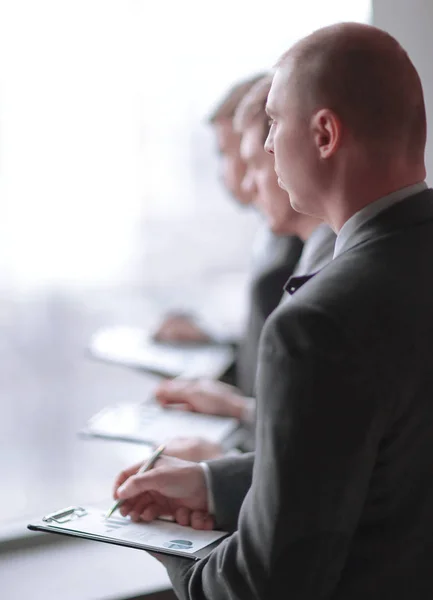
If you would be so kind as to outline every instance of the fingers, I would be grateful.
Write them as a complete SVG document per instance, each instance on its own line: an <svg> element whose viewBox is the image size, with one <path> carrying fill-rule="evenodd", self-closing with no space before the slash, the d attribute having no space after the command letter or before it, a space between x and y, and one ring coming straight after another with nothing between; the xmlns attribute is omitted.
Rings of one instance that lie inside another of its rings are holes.
<svg viewBox="0 0 433 600"><path fill-rule="evenodd" d="M185 398L183 394L174 393L176 394L156 395L156 399L161 406L171 406L175 405L178 406L189 405Z"/></svg>
<svg viewBox="0 0 433 600"><path fill-rule="evenodd" d="M128 504L126 503L122 505L120 510L121 514L125 517L129 515L132 521L137 522L150 522L154 520L163 514L163 508L159 505L153 502L149 503L149 498L147 503L143 502L139 502L134 504L130 503Z"/></svg>
<svg viewBox="0 0 433 600"><path fill-rule="evenodd" d="M192 387L193 383L191 381L174 379L176 380L168 380L161 383L155 392L155 399L163 406L174 404L188 404L188 399L192 391Z"/></svg>
<svg viewBox="0 0 433 600"><path fill-rule="evenodd" d="M138 497L138 499L134 502L129 501L130 507L127 513L133 521L137 522L141 520L141 516L144 511L148 508L151 503L151 499L150 499L148 494L144 494Z"/></svg>
<svg viewBox="0 0 433 600"><path fill-rule="evenodd" d="M168 314L160 324L157 329L153 335L153 338L158 341L175 341L176 333L178 328L187 325L191 323L191 317L186 314L182 313L171 313L173 314Z"/></svg>
<svg viewBox="0 0 433 600"><path fill-rule="evenodd" d="M181 525L186 526L190 525L190 522L191 512L188 508L184 507L179 507L175 512L174 516L176 521Z"/></svg>
<svg viewBox="0 0 433 600"><path fill-rule="evenodd" d="M183 340L179 336L179 329L176 324L166 323L160 328L154 336L154 340L162 342L179 342Z"/></svg>
<svg viewBox="0 0 433 600"><path fill-rule="evenodd" d="M143 521L149 522L160 516L167 508L164 503L161 504L155 501L155 496L145 493L137 497L124 501L120 508L120 513L125 517L129 515L132 521L136 522Z"/></svg>
<svg viewBox="0 0 433 600"><path fill-rule="evenodd" d="M162 398L156 398L161 407L166 408L170 407L179 410L193 412L194 408L192 404L187 401L182 397L182 401L178 396L177 398L173 397L166 397Z"/></svg>
<svg viewBox="0 0 433 600"><path fill-rule="evenodd" d="M198 530L212 530L214 527L214 520L212 516L202 511L192 511L184 507L179 507L175 512L174 516L177 523L183 526L190 526Z"/></svg>
<svg viewBox="0 0 433 600"><path fill-rule="evenodd" d="M178 379L167 379L160 384L156 390L155 395L159 397L171 396L175 394L183 394L188 387L191 383L190 381Z"/></svg>
<svg viewBox="0 0 433 600"><path fill-rule="evenodd" d="M136 512L134 511L135 501L133 500L129 500L123 502L119 509L120 514L125 517L131 514L131 512Z"/></svg>
<svg viewBox="0 0 433 600"><path fill-rule="evenodd" d="M158 470L152 471L152 470L147 473L136 475L131 475L117 490L117 497L123 500L133 498L144 492L158 490L159 476Z"/></svg>
<svg viewBox="0 0 433 600"><path fill-rule="evenodd" d="M191 514L190 523L192 528L199 530L208 530L213 529L214 525L214 521L212 517L206 513L199 511L193 511Z"/></svg>
<svg viewBox="0 0 433 600"><path fill-rule="evenodd" d="M134 522L151 522L167 512L167 507L161 505L155 502L150 495L146 494L138 501L125 501L120 509L120 513L125 517L129 515ZM212 530L215 524L212 516L203 511L193 511L185 507L179 507L174 512L174 518L177 523L183 526L190 526L197 530Z"/></svg>
<svg viewBox="0 0 433 600"><path fill-rule="evenodd" d="M159 517L162 513L162 510L160 506L156 504L152 504L148 506L141 512L140 516L140 520L146 522L150 522L154 520Z"/></svg>
<svg viewBox="0 0 433 600"><path fill-rule="evenodd" d="M128 514L132 512L140 514L151 504L156 504L166 509L166 514L172 514L174 509L183 506L196 510L207 511L207 493L206 484L202 468L194 462L162 455L153 469L145 473L135 473L125 480L117 490L116 497L124 502L122 514ZM146 515L145 518L154 518L153 513ZM149 502L144 498L149 497Z"/></svg>
<svg viewBox="0 0 433 600"><path fill-rule="evenodd" d="M118 488L131 476L136 473L141 466L143 462L140 462L122 471L118 476L115 481L113 488L113 496L116 500L118 497Z"/></svg>
<svg viewBox="0 0 433 600"><path fill-rule="evenodd" d="M164 408L171 408L179 411L190 412L196 412L194 406L191 404L187 402L172 401L168 400L169 401L163 401L158 403Z"/></svg>
<svg viewBox="0 0 433 600"><path fill-rule="evenodd" d="M176 315L166 318L154 334L153 338L158 341L163 342L174 342L187 343L208 342L210 338L208 334L200 329L193 321L190 317L183 315Z"/></svg>
<svg viewBox="0 0 433 600"><path fill-rule="evenodd" d="M176 522L183 526L190 526L197 530L212 530L214 527L214 518L203 511L192 511L185 507L180 507L175 511L174 516ZM164 510L161 505L154 503L146 504L141 502L134 505L132 508L128 509L126 503L122 507L121 513L125 516L129 514L131 519L135 522L151 522L164 514Z"/></svg>

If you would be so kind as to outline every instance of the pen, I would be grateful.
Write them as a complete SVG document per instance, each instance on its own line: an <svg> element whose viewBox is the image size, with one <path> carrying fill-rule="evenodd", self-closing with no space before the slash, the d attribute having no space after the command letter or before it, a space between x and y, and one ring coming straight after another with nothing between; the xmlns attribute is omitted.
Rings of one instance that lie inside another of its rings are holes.
<svg viewBox="0 0 433 600"><path fill-rule="evenodd" d="M144 473L152 468L157 460L163 452L165 448L164 443L156 448L149 458L144 462L137 472L138 475ZM104 517L107 519L120 507L124 500L118 499Z"/></svg>

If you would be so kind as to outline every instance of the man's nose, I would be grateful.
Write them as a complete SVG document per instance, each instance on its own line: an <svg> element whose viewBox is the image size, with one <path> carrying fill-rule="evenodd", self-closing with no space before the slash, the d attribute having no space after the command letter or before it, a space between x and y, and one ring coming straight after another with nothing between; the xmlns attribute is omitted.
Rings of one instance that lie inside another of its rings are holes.
<svg viewBox="0 0 433 600"><path fill-rule="evenodd" d="M271 129L266 139L264 146L265 151L273 156L274 152L274 143L272 129Z"/></svg>

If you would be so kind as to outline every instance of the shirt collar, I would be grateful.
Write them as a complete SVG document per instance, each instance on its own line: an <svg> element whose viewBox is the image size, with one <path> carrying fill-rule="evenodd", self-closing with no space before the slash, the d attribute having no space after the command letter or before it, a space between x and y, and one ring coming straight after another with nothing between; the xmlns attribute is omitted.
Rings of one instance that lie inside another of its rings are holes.
<svg viewBox="0 0 433 600"><path fill-rule="evenodd" d="M323 265L317 265L318 262L327 262L320 259L324 253L328 262L331 260L333 247L329 252L322 252L324 244L327 251L330 245L329 240L335 239L335 235L328 225L324 223L318 225L305 242L303 248L300 258L296 266L293 275L304 275L313 271L313 270L318 271Z"/></svg>
<svg viewBox="0 0 433 600"><path fill-rule="evenodd" d="M335 238L335 234L327 224L321 224L314 230L305 242L301 257L295 269L293 274L285 285L284 290L292 295L327 264L331 259Z"/></svg>
<svg viewBox="0 0 433 600"><path fill-rule="evenodd" d="M334 259L343 252L351 248L354 234L358 229L368 221L383 211L395 204L411 196L419 193L423 191L428 187L425 180L412 185L402 188L371 203L353 215L343 226L339 232L336 239L334 253Z"/></svg>

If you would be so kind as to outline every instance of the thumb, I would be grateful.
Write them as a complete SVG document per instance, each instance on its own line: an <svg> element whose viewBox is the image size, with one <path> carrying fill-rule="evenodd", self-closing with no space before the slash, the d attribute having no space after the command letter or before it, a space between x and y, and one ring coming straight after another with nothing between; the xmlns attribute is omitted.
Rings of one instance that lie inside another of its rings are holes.
<svg viewBox="0 0 433 600"><path fill-rule="evenodd" d="M187 398L183 392L176 390L165 392L156 397L157 401L162 405L173 404L183 403L187 401Z"/></svg>
<svg viewBox="0 0 433 600"><path fill-rule="evenodd" d="M152 470L146 473L133 475L126 480L117 490L117 495L119 499L124 500L132 498L144 492L151 491L158 491L158 485L160 476L157 470Z"/></svg>
<svg viewBox="0 0 433 600"><path fill-rule="evenodd" d="M156 398L163 398L167 396L177 392L177 388L172 381L173 380L166 380L160 384L159 387L155 390L155 394Z"/></svg>

